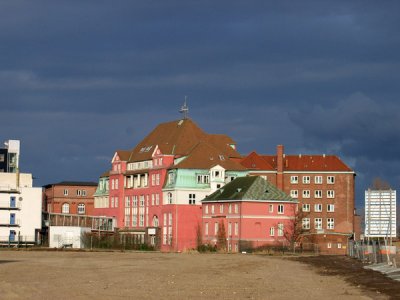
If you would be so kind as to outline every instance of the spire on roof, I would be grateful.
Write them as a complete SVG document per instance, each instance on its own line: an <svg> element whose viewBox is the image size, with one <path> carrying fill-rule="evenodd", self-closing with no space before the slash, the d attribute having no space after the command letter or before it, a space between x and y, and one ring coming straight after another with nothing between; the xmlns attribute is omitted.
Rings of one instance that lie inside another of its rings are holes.
<svg viewBox="0 0 400 300"><path fill-rule="evenodd" d="M179 112L183 114L183 119L187 119L188 117L189 107L187 105L187 96L185 96L185 99L184 103Z"/></svg>

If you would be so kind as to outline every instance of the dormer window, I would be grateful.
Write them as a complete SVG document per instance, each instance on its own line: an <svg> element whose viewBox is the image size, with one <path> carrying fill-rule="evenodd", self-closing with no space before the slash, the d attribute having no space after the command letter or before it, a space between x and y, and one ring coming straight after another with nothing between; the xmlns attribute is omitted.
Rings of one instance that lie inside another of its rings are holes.
<svg viewBox="0 0 400 300"><path fill-rule="evenodd" d="M222 161L226 160L225 159L223 155L219 155L219 159Z"/></svg>

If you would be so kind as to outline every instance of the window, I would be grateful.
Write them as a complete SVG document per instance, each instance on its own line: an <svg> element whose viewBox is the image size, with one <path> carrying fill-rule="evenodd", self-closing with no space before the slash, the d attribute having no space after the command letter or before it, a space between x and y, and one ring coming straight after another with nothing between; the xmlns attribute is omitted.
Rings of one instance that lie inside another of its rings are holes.
<svg viewBox="0 0 400 300"><path fill-rule="evenodd" d="M328 176L327 179L327 183L330 184L334 184L335 182L335 177L333 176Z"/></svg>
<svg viewBox="0 0 400 300"><path fill-rule="evenodd" d="M79 203L78 206L78 214L85 214L85 204L81 203Z"/></svg>
<svg viewBox="0 0 400 300"><path fill-rule="evenodd" d="M314 221L314 225L315 229L322 229L322 218L315 218Z"/></svg>
<svg viewBox="0 0 400 300"><path fill-rule="evenodd" d="M278 213L279 214L283 214L284 212L284 205L283 204L279 204L278 207L278 211L277 209Z"/></svg>
<svg viewBox="0 0 400 300"><path fill-rule="evenodd" d="M172 204L172 193L169 192L167 195L167 202L168 200L167 204Z"/></svg>
<svg viewBox="0 0 400 300"><path fill-rule="evenodd" d="M310 190L303 190L303 198L310 198Z"/></svg>
<svg viewBox="0 0 400 300"><path fill-rule="evenodd" d="M174 184L174 175L171 171L169 174L168 172L168 184Z"/></svg>
<svg viewBox="0 0 400 300"><path fill-rule="evenodd" d="M86 190L82 190L82 196L86 196Z"/></svg>
<svg viewBox="0 0 400 300"><path fill-rule="evenodd" d="M4 156L5 158L4 154L0 154L0 162L4 162Z"/></svg>
<svg viewBox="0 0 400 300"><path fill-rule="evenodd" d="M205 205L205 214L208 214L208 205Z"/></svg>
<svg viewBox="0 0 400 300"><path fill-rule="evenodd" d="M155 194L152 194L151 197L151 205L154 206L155 202Z"/></svg>
<svg viewBox="0 0 400 300"><path fill-rule="evenodd" d="M209 175L197 175L197 183L200 184L208 184L209 182Z"/></svg>
<svg viewBox="0 0 400 300"><path fill-rule="evenodd" d="M293 198L298 198L298 190L291 190L290 192L290 196Z"/></svg>
<svg viewBox="0 0 400 300"><path fill-rule="evenodd" d="M232 234L232 224L230 221L228 224L228 235L231 236Z"/></svg>
<svg viewBox="0 0 400 300"><path fill-rule="evenodd" d="M298 176L291 176L290 179L290 183L293 184L297 184L298 182Z"/></svg>
<svg viewBox="0 0 400 300"><path fill-rule="evenodd" d="M315 204L314 207L314 211L317 212L322 212L322 204Z"/></svg>
<svg viewBox="0 0 400 300"><path fill-rule="evenodd" d="M144 198L145 200L144 195L141 195L140 197L140 201L139 205L140 207L144 207L144 200L145 202Z"/></svg>
<svg viewBox="0 0 400 300"><path fill-rule="evenodd" d="M284 232L284 224L282 223L278 223L277 229L278 227L278 236L283 236Z"/></svg>
<svg viewBox="0 0 400 300"><path fill-rule="evenodd" d="M118 189L119 180L117 179L115 179L115 189Z"/></svg>
<svg viewBox="0 0 400 300"><path fill-rule="evenodd" d="M317 184L322 184L323 183L323 179L322 176L315 176L314 179L314 183Z"/></svg>
<svg viewBox="0 0 400 300"><path fill-rule="evenodd" d="M235 222L235 234L237 237L238 233L238 222Z"/></svg>
<svg viewBox="0 0 400 300"><path fill-rule="evenodd" d="M332 246L332 244L331 243L327 243L327 247L329 250Z"/></svg>
<svg viewBox="0 0 400 300"><path fill-rule="evenodd" d="M339 242L337 246L340 250L342 248L342 244L340 243Z"/></svg>
<svg viewBox="0 0 400 300"><path fill-rule="evenodd" d="M303 218L302 221L302 229L310 229L310 219L308 218Z"/></svg>
<svg viewBox="0 0 400 300"><path fill-rule="evenodd" d="M328 190L327 193L327 198L334 198L335 197L335 193L334 190Z"/></svg>
<svg viewBox="0 0 400 300"><path fill-rule="evenodd" d="M235 213L239 213L239 208L238 204L235 204Z"/></svg>
<svg viewBox="0 0 400 300"><path fill-rule="evenodd" d="M138 203L138 197L137 196L133 196L133 201L132 206L137 207Z"/></svg>
<svg viewBox="0 0 400 300"><path fill-rule="evenodd" d="M322 198L322 190L315 190L315 196L314 194L315 198Z"/></svg>
<svg viewBox="0 0 400 300"><path fill-rule="evenodd" d="M334 212L335 211L334 206L334 204L328 204L327 207L327 212Z"/></svg>
<svg viewBox="0 0 400 300"><path fill-rule="evenodd" d="M275 236L275 228L274 227L270 227L270 236Z"/></svg>
<svg viewBox="0 0 400 300"><path fill-rule="evenodd" d="M157 173L156 176L156 184L157 186L160 185L160 174Z"/></svg>
<svg viewBox="0 0 400 300"><path fill-rule="evenodd" d="M327 221L327 229L334 229L334 218L328 218Z"/></svg>
<svg viewBox="0 0 400 300"><path fill-rule="evenodd" d="M82 195L82 191L81 190L77 190L76 192L77 196L81 196Z"/></svg>
<svg viewBox="0 0 400 300"><path fill-rule="evenodd" d="M216 221L216 223L214 223L214 234L217 235L218 233L219 225Z"/></svg>
<svg viewBox="0 0 400 300"><path fill-rule="evenodd" d="M310 212L310 204L303 204L302 207L302 211L305 212Z"/></svg>
<svg viewBox="0 0 400 300"><path fill-rule="evenodd" d="M205 224L205 235L207 236L209 232L209 226L208 225L210 224L206 223Z"/></svg>
<svg viewBox="0 0 400 300"><path fill-rule="evenodd" d="M303 184L310 184L310 176L303 176L302 180L303 178Z"/></svg>
<svg viewBox="0 0 400 300"><path fill-rule="evenodd" d="M154 186L155 186L155 176L156 178L155 174L152 174L151 177L151 185Z"/></svg>
<svg viewBox="0 0 400 300"><path fill-rule="evenodd" d="M222 203L220 206L220 213L222 214L224 210L224 207Z"/></svg>
<svg viewBox="0 0 400 300"><path fill-rule="evenodd" d="M196 200L196 195L194 194L189 194L189 204L194 205Z"/></svg>
<svg viewBox="0 0 400 300"><path fill-rule="evenodd" d="M68 189L64 189L64 196L68 196Z"/></svg>
<svg viewBox="0 0 400 300"><path fill-rule="evenodd" d="M214 205L211 205L211 214L214 214L215 210Z"/></svg>
<svg viewBox="0 0 400 300"><path fill-rule="evenodd" d="M269 213L273 213L273 204L269 204Z"/></svg>
<svg viewBox="0 0 400 300"><path fill-rule="evenodd" d="M119 199L118 197L115 197L115 207L118 207Z"/></svg>
<svg viewBox="0 0 400 300"><path fill-rule="evenodd" d="M232 212L232 204L229 204L228 209L228 213L231 214Z"/></svg>
<svg viewBox="0 0 400 300"><path fill-rule="evenodd" d="M67 214L70 212L70 205L68 203L64 203L62 206L62 213Z"/></svg>

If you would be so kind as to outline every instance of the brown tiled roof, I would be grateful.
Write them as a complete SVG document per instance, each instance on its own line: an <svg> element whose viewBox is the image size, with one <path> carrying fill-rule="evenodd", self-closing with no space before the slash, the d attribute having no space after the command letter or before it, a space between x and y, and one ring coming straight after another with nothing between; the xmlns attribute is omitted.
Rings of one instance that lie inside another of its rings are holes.
<svg viewBox="0 0 400 300"><path fill-rule="evenodd" d="M179 168L192 169L209 169L217 165L221 166L227 170L246 170L246 168L240 164L230 159L227 154L226 149L221 150L206 142L199 142L185 159L176 165L175 167Z"/></svg>
<svg viewBox="0 0 400 300"><path fill-rule="evenodd" d="M100 178L104 177L108 177L110 172L111 171L108 171L104 172L104 173L100 175Z"/></svg>
<svg viewBox="0 0 400 300"><path fill-rule="evenodd" d="M127 150L117 150L116 152L118 155L120 160L123 161L128 161L131 153L131 151Z"/></svg>
<svg viewBox="0 0 400 300"><path fill-rule="evenodd" d="M255 152L254 151L251 153L246 157L242 159L241 164L247 168L247 169L270 170L274 170L274 169L269 162Z"/></svg>
<svg viewBox="0 0 400 300"><path fill-rule="evenodd" d="M352 169L350 168L335 155L289 155L284 158L284 170L291 171L352 171Z"/></svg>
<svg viewBox="0 0 400 300"><path fill-rule="evenodd" d="M335 155L285 155L283 159L283 167L284 171L353 171L348 166ZM243 158L241 164L245 166L246 168L256 170L277 170L277 156L271 155L259 155L255 152L251 152L247 157Z"/></svg>
<svg viewBox="0 0 400 300"><path fill-rule="evenodd" d="M222 153L228 157L240 157L240 154L229 145L235 143L230 137L223 135L208 134L198 127L196 123L189 119L184 119L160 124L147 136L132 150L129 158L129 162L141 161L151 159L154 149L158 146L162 154L170 154L177 157L182 156L188 156L195 147L200 143L205 143L211 145Z"/></svg>

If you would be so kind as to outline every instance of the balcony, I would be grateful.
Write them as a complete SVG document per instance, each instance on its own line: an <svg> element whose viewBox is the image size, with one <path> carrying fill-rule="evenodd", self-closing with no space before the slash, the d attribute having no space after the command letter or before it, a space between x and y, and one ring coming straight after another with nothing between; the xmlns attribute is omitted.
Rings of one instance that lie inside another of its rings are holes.
<svg viewBox="0 0 400 300"><path fill-rule="evenodd" d="M16 187L16 185L8 185L10 184L3 185L5 184L1 185L0 183L0 193L19 193L19 188Z"/></svg>
<svg viewBox="0 0 400 300"><path fill-rule="evenodd" d="M8 200L2 199L4 200L0 200L0 210L20 210L21 208L21 201L15 200Z"/></svg>
<svg viewBox="0 0 400 300"><path fill-rule="evenodd" d="M1 218L0 219L0 227L19 227L20 225L20 220L18 219L13 218L9 217L3 217Z"/></svg>

